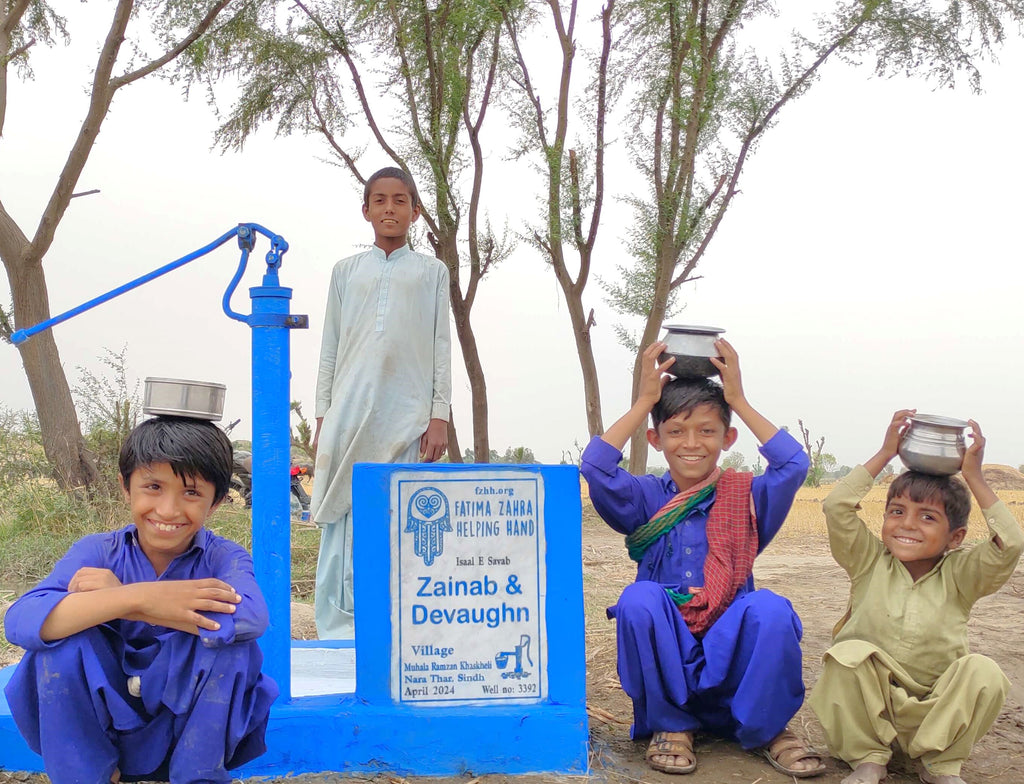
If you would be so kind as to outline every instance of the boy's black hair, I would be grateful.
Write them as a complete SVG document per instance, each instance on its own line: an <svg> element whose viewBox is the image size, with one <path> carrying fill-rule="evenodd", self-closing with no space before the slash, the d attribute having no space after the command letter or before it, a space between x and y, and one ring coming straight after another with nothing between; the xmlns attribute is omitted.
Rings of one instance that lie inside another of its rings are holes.
<svg viewBox="0 0 1024 784"><path fill-rule="evenodd" d="M226 434L212 422L182 417L161 416L144 421L133 429L122 446L119 458L119 471L125 487L129 487L131 474L138 468L158 463L168 463L176 476L182 479L198 476L214 485L215 491L214 503L221 501L228 493L232 468L232 445Z"/></svg>
<svg viewBox="0 0 1024 784"><path fill-rule="evenodd" d="M725 400L722 386L709 378L701 377L674 378L664 386L659 400L652 409L651 416L656 430L665 421L681 413L687 413L704 404L710 405L716 410L726 429L730 428L731 418L731 409Z"/></svg>
<svg viewBox="0 0 1024 784"><path fill-rule="evenodd" d="M413 208L419 206L420 202L417 188L411 175L402 169L395 167L386 167L377 171L368 178L364 187L363 200L364 206L368 206L371 189L372 185L378 180L386 178L396 179L402 182L409 190Z"/></svg>
<svg viewBox="0 0 1024 784"><path fill-rule="evenodd" d="M967 526L971 505L970 494L964 483L952 476L936 476L913 471L904 471L890 485L887 493L886 508L895 497L908 496L914 503L923 503L930 500L941 502L949 522L950 532Z"/></svg>

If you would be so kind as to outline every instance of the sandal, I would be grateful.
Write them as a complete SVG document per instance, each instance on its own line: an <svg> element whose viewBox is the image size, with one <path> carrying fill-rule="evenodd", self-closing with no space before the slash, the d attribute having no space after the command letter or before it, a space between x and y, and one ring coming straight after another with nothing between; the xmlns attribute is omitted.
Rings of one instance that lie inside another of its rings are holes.
<svg viewBox="0 0 1024 784"><path fill-rule="evenodd" d="M646 752L646 761L651 768L668 774L690 774L697 768L697 762L693 747L693 732L656 732L653 736ZM684 765L664 763L653 758L662 756L682 758L690 761Z"/></svg>
<svg viewBox="0 0 1024 784"><path fill-rule="evenodd" d="M821 775L826 769L822 756L811 748L791 731L787 727L766 746L761 748L760 752L776 770L795 778L806 778ZM810 768L794 768L793 764L806 760L818 760L818 765Z"/></svg>

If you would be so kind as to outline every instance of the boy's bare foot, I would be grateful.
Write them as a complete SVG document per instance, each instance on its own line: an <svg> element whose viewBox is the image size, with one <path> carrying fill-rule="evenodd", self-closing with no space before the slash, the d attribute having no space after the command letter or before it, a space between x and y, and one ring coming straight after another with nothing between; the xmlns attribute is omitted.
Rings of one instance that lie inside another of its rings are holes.
<svg viewBox="0 0 1024 784"><path fill-rule="evenodd" d="M919 774L920 780L926 784L967 784L959 775L941 775L931 774L922 768Z"/></svg>
<svg viewBox="0 0 1024 784"><path fill-rule="evenodd" d="M665 773L678 774L685 774L692 773L696 768L697 762L693 747L694 736L692 732L655 732L646 753L646 760L650 767Z"/></svg>
<svg viewBox="0 0 1024 784"><path fill-rule="evenodd" d="M887 777L887 770L886 766L880 764L868 762L862 762L854 768L852 773L842 780L841 784L878 784Z"/></svg>

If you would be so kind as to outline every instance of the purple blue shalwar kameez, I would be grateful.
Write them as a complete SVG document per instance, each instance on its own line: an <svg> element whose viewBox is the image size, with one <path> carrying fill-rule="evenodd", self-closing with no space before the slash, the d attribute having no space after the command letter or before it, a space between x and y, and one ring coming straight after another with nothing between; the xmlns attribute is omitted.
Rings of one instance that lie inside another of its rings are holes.
<svg viewBox="0 0 1024 784"><path fill-rule="evenodd" d="M73 545L47 578L11 605L4 620L7 639L27 651L5 690L15 723L31 748L43 757L45 768L54 784L98 784L108 781L116 767L124 780L156 778L182 784L231 781L228 769L237 767L265 752L264 737L271 704L279 693L274 681L261 674L262 656L256 640L268 626L268 609L253 575L251 556L240 546L201 528L188 551L175 558L159 578L139 545L134 524L118 531L88 536ZM39 634L46 617L65 596L74 572L85 566L110 569L122 584L146 581L190 580L215 577L231 585L243 598L234 614L203 613L221 623L218 631L203 630L200 636L136 621L114 620L59 640L45 642ZM140 678L141 696L130 694L127 681L131 675Z"/></svg>
<svg viewBox="0 0 1024 784"><path fill-rule="evenodd" d="M751 576L730 605L701 638L694 637L665 588L687 594L689 587L702 587L708 546L705 526L714 494L694 508L687 518L654 542L642 557L635 582L627 587L607 615L617 621L618 672L623 689L634 703L633 738L643 738L655 732L703 731L737 741L746 749L763 746L780 733L802 704L804 693L800 644L802 626L789 601L767 590L755 590ZM596 436L582 453L581 471L588 483L591 500L598 513L614 529L626 536L648 521L679 491L669 474L633 476L619 466L622 452ZM780 431L759 449L769 465L763 475L754 478L751 490L757 522L759 553L780 529L809 467L803 448L784 431Z"/></svg>

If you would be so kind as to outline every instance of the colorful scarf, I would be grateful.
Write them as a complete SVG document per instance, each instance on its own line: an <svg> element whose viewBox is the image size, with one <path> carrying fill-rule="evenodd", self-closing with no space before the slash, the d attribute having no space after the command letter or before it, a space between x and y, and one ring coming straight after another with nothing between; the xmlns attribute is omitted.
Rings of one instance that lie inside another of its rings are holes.
<svg viewBox="0 0 1024 784"><path fill-rule="evenodd" d="M751 574L758 547L758 536L750 491L753 474L729 469L722 473L717 470L702 483L676 495L652 517L651 521L627 537L627 548L631 537L637 537L633 545L649 539L643 551L686 517L696 504L711 492L716 494L706 524L708 551L704 566L704 587L692 595L669 590L669 594L678 607L692 634L703 634L724 612Z"/></svg>
<svg viewBox="0 0 1024 784"><path fill-rule="evenodd" d="M653 516L649 522L637 528L624 539L630 558L639 564L645 553L654 542L684 520L695 507L715 491L715 485L722 472L718 467L703 481L674 496Z"/></svg>

